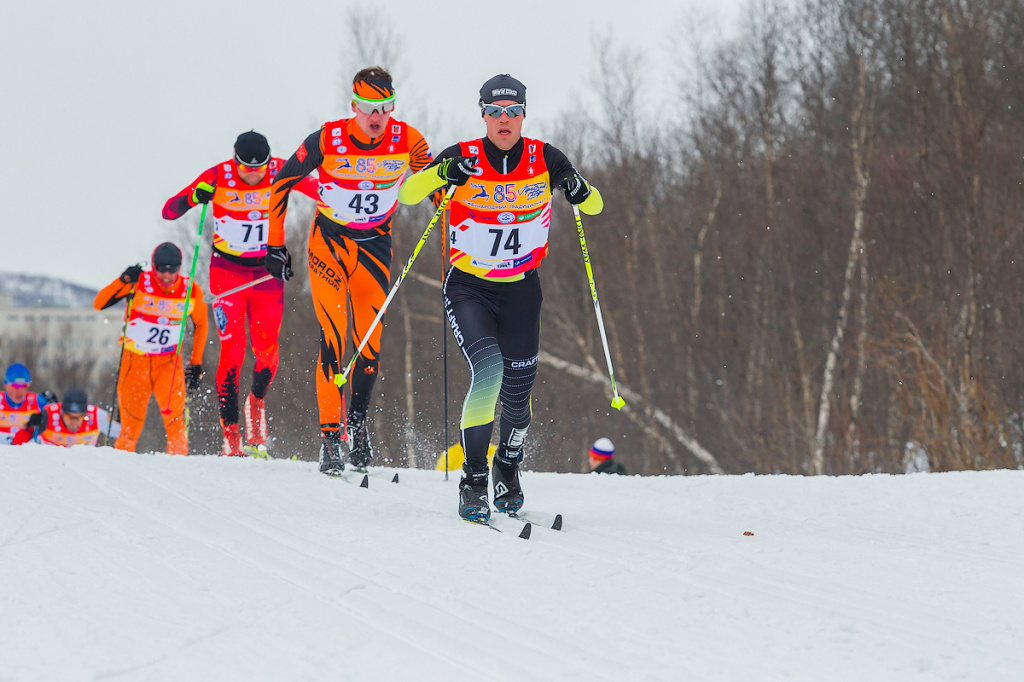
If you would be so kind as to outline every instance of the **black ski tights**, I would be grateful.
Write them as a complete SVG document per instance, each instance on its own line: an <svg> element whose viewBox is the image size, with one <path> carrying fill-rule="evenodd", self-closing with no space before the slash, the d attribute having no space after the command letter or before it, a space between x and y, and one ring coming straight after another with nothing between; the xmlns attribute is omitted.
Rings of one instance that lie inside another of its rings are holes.
<svg viewBox="0 0 1024 682"><path fill-rule="evenodd" d="M535 270L529 272L523 280L512 282L491 282L452 268L445 283L445 308L455 339L471 367L471 383L464 402L461 422L463 447L467 465L476 470L486 467L486 456L492 433L495 408L500 396L501 406L500 441L517 450L525 438L531 419L530 397L537 369L542 295L539 276Z"/></svg>

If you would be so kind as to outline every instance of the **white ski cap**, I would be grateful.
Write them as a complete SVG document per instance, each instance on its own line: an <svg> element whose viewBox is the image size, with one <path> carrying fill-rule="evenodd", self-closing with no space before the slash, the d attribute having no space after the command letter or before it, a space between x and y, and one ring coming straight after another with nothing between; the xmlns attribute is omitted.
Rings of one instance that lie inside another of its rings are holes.
<svg viewBox="0 0 1024 682"><path fill-rule="evenodd" d="M603 437L596 440L590 450L590 454L598 458L609 458L613 456L615 451L615 447L611 440L605 437Z"/></svg>

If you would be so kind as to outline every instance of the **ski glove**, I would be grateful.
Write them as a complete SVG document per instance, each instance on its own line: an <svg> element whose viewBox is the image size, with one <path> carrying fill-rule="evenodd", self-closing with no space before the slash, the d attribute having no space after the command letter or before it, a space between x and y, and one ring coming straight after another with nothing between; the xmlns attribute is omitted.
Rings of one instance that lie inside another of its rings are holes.
<svg viewBox="0 0 1024 682"><path fill-rule="evenodd" d="M473 156L467 157L458 156L443 159L439 165L439 177L449 183L459 186L463 185L475 174L477 157Z"/></svg>
<svg viewBox="0 0 1024 682"><path fill-rule="evenodd" d="M191 197L194 205L197 204L206 204L211 200L214 194L214 187L206 182L200 182L193 191Z"/></svg>
<svg viewBox="0 0 1024 682"><path fill-rule="evenodd" d="M562 190L567 201L571 204L578 205L585 201L590 196L591 190L589 184L580 176L576 173L573 173L565 177L559 185Z"/></svg>
<svg viewBox="0 0 1024 682"><path fill-rule="evenodd" d="M283 282L287 281L293 276L293 272L291 268L291 257L285 245L280 246L268 246L264 266L267 272Z"/></svg>
<svg viewBox="0 0 1024 682"><path fill-rule="evenodd" d="M192 395L199 388L203 373L201 364L194 364L187 366L184 370L184 376L186 383L186 388L189 395Z"/></svg>
<svg viewBox="0 0 1024 682"><path fill-rule="evenodd" d="M127 284L132 283L132 284L137 283L142 273L143 269L140 265L131 265L121 274L120 279L123 283Z"/></svg>
<svg viewBox="0 0 1024 682"><path fill-rule="evenodd" d="M40 395L40 401L42 405L60 402L57 397L52 391L46 390L48 391L43 391Z"/></svg>
<svg viewBox="0 0 1024 682"><path fill-rule="evenodd" d="M44 431L44 419L41 412L36 412L31 415L26 423L26 427L32 429L37 429L40 431Z"/></svg>

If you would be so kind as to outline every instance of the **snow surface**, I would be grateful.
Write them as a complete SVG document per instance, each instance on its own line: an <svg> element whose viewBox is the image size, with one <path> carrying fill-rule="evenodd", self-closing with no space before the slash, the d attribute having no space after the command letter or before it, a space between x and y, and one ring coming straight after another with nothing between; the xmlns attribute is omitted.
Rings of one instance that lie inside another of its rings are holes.
<svg viewBox="0 0 1024 682"><path fill-rule="evenodd" d="M455 515L457 484L436 471L400 470L400 484L389 482L396 470L373 469L368 489L320 475L309 462L127 454L104 448L0 447L0 680L463 680L1024 680L1024 472L1008 471L829 478L766 476L628 477L542 473L524 474L527 506L544 519L559 511L566 520L561 533L538 526L529 541L462 522Z"/></svg>

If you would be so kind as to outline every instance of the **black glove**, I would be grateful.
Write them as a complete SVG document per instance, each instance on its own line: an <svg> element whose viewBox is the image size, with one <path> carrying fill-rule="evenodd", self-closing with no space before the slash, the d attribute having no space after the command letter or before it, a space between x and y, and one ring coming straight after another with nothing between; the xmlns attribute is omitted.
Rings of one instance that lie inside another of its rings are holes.
<svg viewBox="0 0 1024 682"><path fill-rule="evenodd" d="M42 400L41 401L44 405L59 402L57 395L51 391L47 390L42 392L40 396Z"/></svg>
<svg viewBox="0 0 1024 682"><path fill-rule="evenodd" d="M193 394L200 386L200 382L203 376L202 364L193 364L187 366L184 370L184 376L186 384L186 388L189 395Z"/></svg>
<svg viewBox="0 0 1024 682"><path fill-rule="evenodd" d="M120 279L124 283L137 283L143 271L142 267L138 265L131 265L121 274Z"/></svg>
<svg viewBox="0 0 1024 682"><path fill-rule="evenodd" d="M214 187L206 182L200 182L193 191L191 197L194 204L205 204L209 202L214 195Z"/></svg>
<svg viewBox="0 0 1024 682"><path fill-rule="evenodd" d="M589 184L581 177L576 173L572 173L564 178L558 187L563 191L566 199L570 204L577 205L582 203L590 196L591 190Z"/></svg>
<svg viewBox="0 0 1024 682"><path fill-rule="evenodd" d="M286 246L268 246L264 266L267 272L282 281L287 281L293 276L293 272L291 268L291 258Z"/></svg>
<svg viewBox="0 0 1024 682"><path fill-rule="evenodd" d="M450 158L446 158L441 161L439 165L439 177L444 180L454 185L461 186L465 184L469 179L475 175L475 168L477 161L477 157L473 156L467 157L458 156Z"/></svg>
<svg viewBox="0 0 1024 682"><path fill-rule="evenodd" d="M31 414L26 424L26 428L33 429L44 430L44 419L42 413L38 412Z"/></svg>

